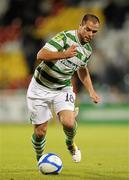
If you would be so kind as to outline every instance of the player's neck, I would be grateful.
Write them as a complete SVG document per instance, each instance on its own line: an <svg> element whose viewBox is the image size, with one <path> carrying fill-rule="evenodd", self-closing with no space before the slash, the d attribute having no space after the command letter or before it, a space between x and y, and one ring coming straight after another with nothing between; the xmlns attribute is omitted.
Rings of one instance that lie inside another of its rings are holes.
<svg viewBox="0 0 129 180"><path fill-rule="evenodd" d="M79 42L81 45L85 45L86 44L81 37L81 36L78 30L77 31L77 35L76 33L77 37L77 38Z"/></svg>

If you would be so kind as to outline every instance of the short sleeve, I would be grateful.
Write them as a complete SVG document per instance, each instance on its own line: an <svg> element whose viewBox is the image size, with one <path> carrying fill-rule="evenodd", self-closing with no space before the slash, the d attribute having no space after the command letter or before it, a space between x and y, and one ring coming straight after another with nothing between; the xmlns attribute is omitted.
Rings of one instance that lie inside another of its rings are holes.
<svg viewBox="0 0 129 180"><path fill-rule="evenodd" d="M45 44L43 48L45 48L52 51L56 52L57 51L63 51L65 45L66 37L64 33L65 32L61 32L56 35Z"/></svg>

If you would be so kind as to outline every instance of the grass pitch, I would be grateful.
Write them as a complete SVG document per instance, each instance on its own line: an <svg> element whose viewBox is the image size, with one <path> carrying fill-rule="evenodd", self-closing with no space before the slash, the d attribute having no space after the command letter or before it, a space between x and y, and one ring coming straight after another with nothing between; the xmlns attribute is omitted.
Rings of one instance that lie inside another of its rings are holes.
<svg viewBox="0 0 129 180"><path fill-rule="evenodd" d="M38 170L34 152L31 145L30 139L33 129L31 125L0 125L0 180L72 180L70 179L77 180L129 180L129 126L127 125L79 125L78 129L78 133L76 137L76 141L81 150L82 154L82 161L79 163L72 163L71 157L69 153L66 149L64 141L64 134L62 128L60 124L56 124L52 125L50 123L48 127L47 138L47 143L46 147L45 152L53 152L58 154L62 158L63 164L63 169L59 175L44 175L40 174Z"/></svg>

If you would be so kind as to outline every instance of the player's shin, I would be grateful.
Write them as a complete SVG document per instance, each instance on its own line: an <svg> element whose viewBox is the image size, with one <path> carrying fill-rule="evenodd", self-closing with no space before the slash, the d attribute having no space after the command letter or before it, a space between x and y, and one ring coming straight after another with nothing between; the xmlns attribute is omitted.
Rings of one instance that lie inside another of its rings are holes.
<svg viewBox="0 0 129 180"><path fill-rule="evenodd" d="M66 145L68 146L73 144L75 135L76 135L77 127L77 122L75 121L73 128L68 128L64 126L63 127L64 132L66 136Z"/></svg>
<svg viewBox="0 0 129 180"><path fill-rule="evenodd" d="M64 127L63 126L66 137L66 144L69 151L72 156L73 161L76 162L80 162L81 160L81 152L77 146L74 141L74 138L76 134L77 128L77 122L75 121L73 128L69 129L69 128Z"/></svg>
<svg viewBox="0 0 129 180"><path fill-rule="evenodd" d="M34 133L31 138L31 141L34 149L36 153L37 162L39 160L42 155L43 152L45 147L46 141L46 139L44 135L42 138L37 137Z"/></svg>

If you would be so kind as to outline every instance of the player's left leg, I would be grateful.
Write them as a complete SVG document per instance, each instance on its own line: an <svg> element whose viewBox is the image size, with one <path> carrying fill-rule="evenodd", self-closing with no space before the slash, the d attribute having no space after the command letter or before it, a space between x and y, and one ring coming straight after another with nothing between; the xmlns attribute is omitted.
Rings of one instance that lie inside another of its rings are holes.
<svg viewBox="0 0 129 180"><path fill-rule="evenodd" d="M63 89L59 92L58 90L56 97L53 102L54 104L54 108L56 113L59 117L60 122L62 123L64 132L66 136L66 144L68 149L71 154L73 159L75 162L79 162L81 159L81 153L77 146L75 144L75 137L77 129L77 123L75 119L75 115L76 116L78 112L75 112L74 106L75 98L75 94L72 89L72 87L68 87Z"/></svg>
<svg viewBox="0 0 129 180"><path fill-rule="evenodd" d="M75 137L77 129L77 123L75 119L75 112L68 110L64 110L60 112L59 113L59 118L63 126L63 129L66 136L66 144L68 149L72 156L74 162L80 162L81 160L81 153L78 147L76 146L75 141Z"/></svg>

